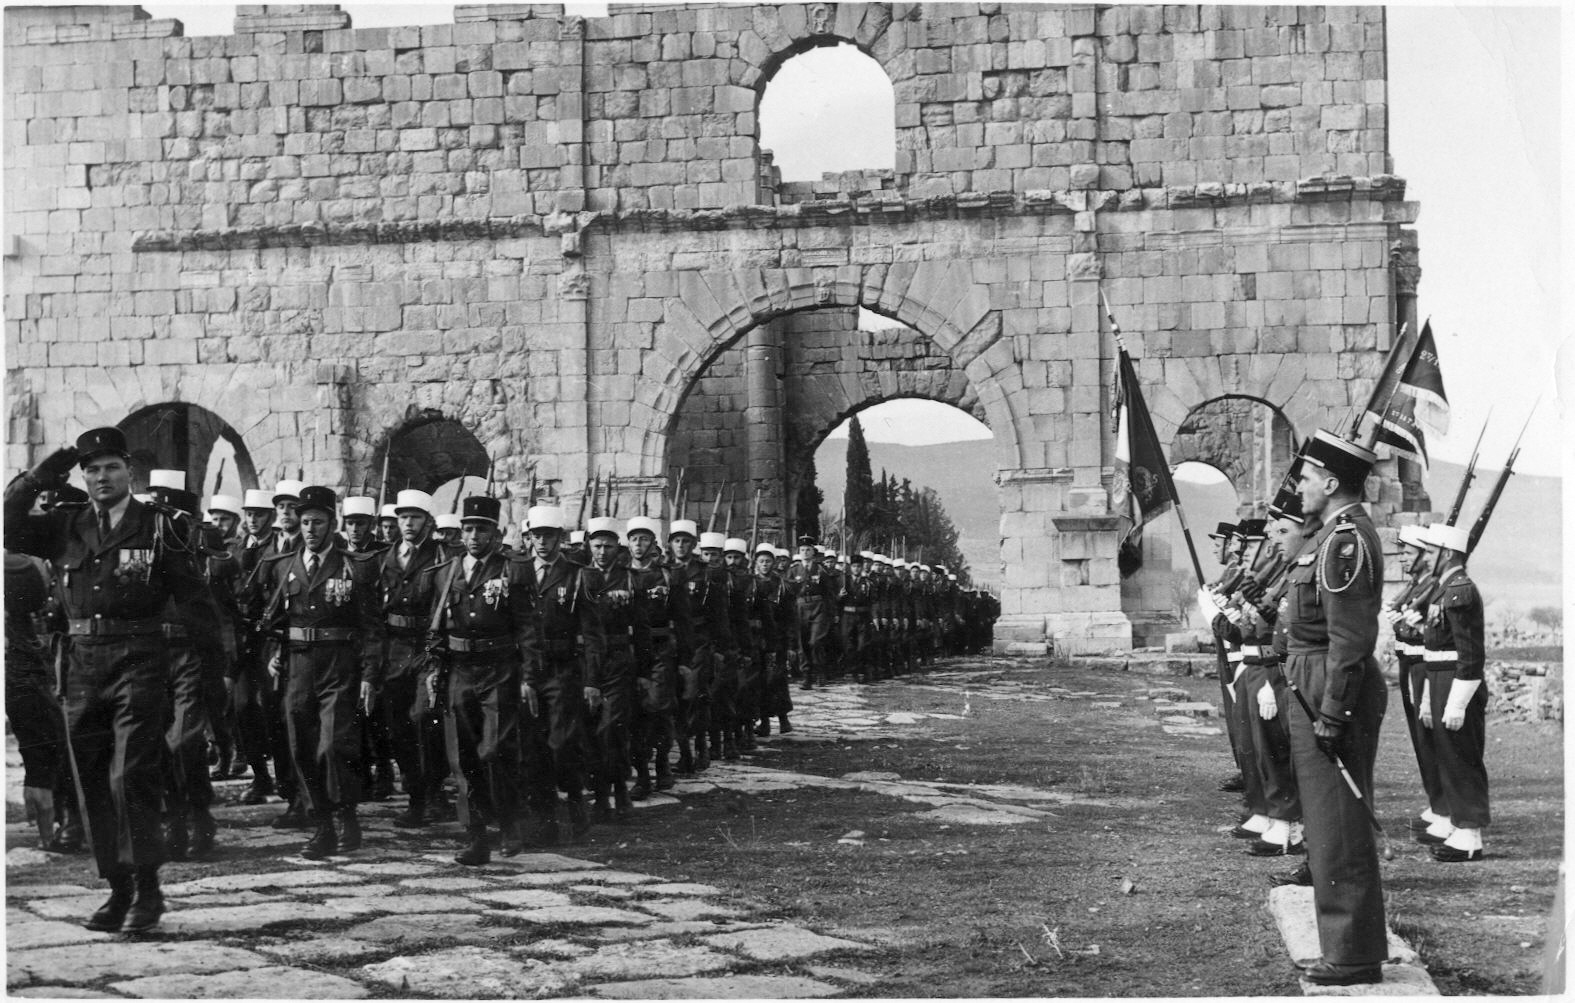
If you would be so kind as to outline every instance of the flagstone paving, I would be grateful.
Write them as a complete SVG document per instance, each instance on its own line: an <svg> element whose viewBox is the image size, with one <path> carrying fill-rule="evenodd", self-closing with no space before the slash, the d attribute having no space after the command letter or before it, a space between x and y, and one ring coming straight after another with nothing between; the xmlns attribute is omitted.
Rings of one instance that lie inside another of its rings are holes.
<svg viewBox="0 0 1575 1003"><path fill-rule="evenodd" d="M104 899L86 860L64 881L8 886L7 986L12 995L333 998L419 994L453 999L572 995L608 998L773 998L871 994L881 976L858 966L880 944L761 918L765 905L740 899L715 886L625 870L565 853L528 853L467 869L453 863L454 823L416 834L392 827L399 799L364 807L365 846L359 853L310 862L295 855L304 835L265 828L281 807L231 805L245 781L219 783L220 842L228 859L246 861L245 873L211 874L214 865L171 864L164 870L169 908L158 934L139 939L91 933L76 925ZM977 701L1097 700L1152 728L1171 716L1197 727L1211 709L1185 706L1185 692L1143 682L1103 693L1027 685L994 672L946 671L903 685L946 695L954 710L885 712L870 701L877 689L854 684L794 693L796 732L773 736L745 761L723 762L638 805L641 811L667 811L687 800L720 791L742 794L799 789L850 790L922 804L936 825L1015 825L1047 822L1066 803L1125 808L1123 800L1017 786L945 783L870 771L829 778L770 767L773 750L792 743L926 737L929 723L967 717ZM8 871L61 858L23 846L7 853ZM20 801L19 770L8 770L8 800ZM795 968L812 976L785 974L782 965L812 960L816 966Z"/></svg>

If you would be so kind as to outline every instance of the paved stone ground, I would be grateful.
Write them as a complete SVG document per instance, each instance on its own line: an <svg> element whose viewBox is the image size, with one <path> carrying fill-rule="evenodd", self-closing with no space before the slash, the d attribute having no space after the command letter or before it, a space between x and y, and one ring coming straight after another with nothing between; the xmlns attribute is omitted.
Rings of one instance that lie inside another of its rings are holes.
<svg viewBox="0 0 1575 1003"><path fill-rule="evenodd" d="M7 884L7 990L13 996L336 998L401 995L471 998L572 995L612 998L761 998L869 995L880 978L859 968L860 957L882 946L767 919L769 905L726 896L719 888L623 870L575 856L575 849L502 858L481 869L453 864L457 824L412 834L391 826L400 800L363 806L366 846L355 854L314 863L295 855L305 836L266 827L281 805L233 805L244 780L219 784L221 845L238 872L205 876L214 864L171 864L163 870L169 907L158 936L139 939L84 931L78 924L105 896L85 857L68 884ZM772 737L743 761L714 764L707 772L639 805L641 811L660 811L711 791L761 792L801 788L854 789L932 806L920 816L942 824L1007 825L1035 822L1073 795L1024 787L917 781L875 771L827 778L770 767L781 746L802 741L861 741L922 736L926 719L967 717L975 701L1076 701L1157 719L1165 733L1202 739L1218 737L1210 705L1188 703L1186 691L1132 678L1113 680L1109 693L1028 685L1012 678L995 662L929 674L906 685L949 696L956 711L882 711L881 689L848 684L794 694L796 732ZM24 823L9 825L8 871L59 858L28 847ZM1294 958L1296 916L1310 920L1310 903L1283 896L1275 908ZM7 817L20 820L20 775L13 742L7 742ZM1077 796L1078 801L1125 807L1114 800ZM857 844L863 835L852 831L841 841Z"/></svg>

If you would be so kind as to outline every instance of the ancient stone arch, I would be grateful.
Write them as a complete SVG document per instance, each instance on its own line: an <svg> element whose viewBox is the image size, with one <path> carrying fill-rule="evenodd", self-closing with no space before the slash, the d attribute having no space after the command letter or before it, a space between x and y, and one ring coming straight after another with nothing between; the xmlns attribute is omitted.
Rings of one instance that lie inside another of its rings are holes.
<svg viewBox="0 0 1575 1003"><path fill-rule="evenodd" d="M148 472L153 469L175 469L185 472L189 489L199 491L209 480L208 462L215 446L221 439L232 447L236 465L226 472L225 488L230 495L259 484L259 473L240 434L219 415L201 405L171 400L139 408L115 423L125 432L132 455L134 483L140 488L146 484Z"/></svg>
<svg viewBox="0 0 1575 1003"><path fill-rule="evenodd" d="M1120 523L1110 509L1112 341L1101 292L1124 330L1161 436L1168 444L1194 407L1222 396L1252 396L1277 407L1300 432L1342 424L1371 389L1399 321L1416 324L1414 212L1388 151L1383 8L1144 5L616 4L607 17L577 18L550 4L457 6L453 23L361 30L332 5L241 6L234 35L197 39L133 6L9 7L4 15L7 74L5 313L10 466L20 468L48 444L160 401L189 401L222 416L243 438L260 474L283 468L343 490L378 474L378 444L417 407L460 421L484 445L508 519L522 518L531 481L573 505L596 473L610 473L627 512L662 498L680 414L702 374L738 344L747 357L776 360L798 317L863 307L900 321L937 352L931 384L899 372L876 382L881 395L923 391L967 400L997 439L1003 617L997 636L1071 651L1120 647L1131 639L1114 561ZM846 40L876 59L893 82L898 146L894 171L778 186L758 146L759 89L793 53ZM789 433L754 420L772 409L764 361L745 401L748 455L785 454ZM1404 503L1388 468L1376 493L1381 511Z"/></svg>

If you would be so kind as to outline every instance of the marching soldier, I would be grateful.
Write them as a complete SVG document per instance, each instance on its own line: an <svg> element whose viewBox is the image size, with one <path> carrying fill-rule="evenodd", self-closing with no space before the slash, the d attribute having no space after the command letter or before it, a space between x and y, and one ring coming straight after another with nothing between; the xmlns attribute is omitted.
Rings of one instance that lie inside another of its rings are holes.
<svg viewBox="0 0 1575 1003"><path fill-rule="evenodd" d="M757 657L755 637L763 627L751 625L755 618L750 613L750 595L753 578L749 565L748 542L741 538L727 538L724 543L723 555L729 586L730 631L734 644L734 687L732 697L732 713L724 724L724 758L737 759L740 752L755 750L754 724L759 714L763 684L764 663ZM732 756L726 755L731 746Z"/></svg>
<svg viewBox="0 0 1575 1003"><path fill-rule="evenodd" d="M460 516L454 513L440 513L435 515L435 527L434 534L446 553L457 554L463 549L460 538L462 530Z"/></svg>
<svg viewBox="0 0 1575 1003"><path fill-rule="evenodd" d="M70 646L59 661L68 746L99 874L111 883L111 896L85 923L92 930L141 932L157 924L165 908L157 874L165 855L159 823L165 680L169 655L160 619L172 599L177 610L201 612L205 598L202 571L191 550L184 550L169 519L132 498L129 451L123 432L112 427L92 429L78 438L75 449L60 449L6 488L4 528L7 549L44 558L55 566ZM38 493L62 484L73 465L81 468L92 502L91 509L29 515Z"/></svg>
<svg viewBox="0 0 1575 1003"><path fill-rule="evenodd" d="M220 616L221 640L226 658L227 674L223 693L210 695L217 703L210 704L210 726L218 753L218 761L211 775L216 780L244 775L246 766L238 723L235 696L243 625L237 597L240 580L240 565L231 549L242 515L241 498L225 495L213 495L206 509L211 526L203 528L207 557L207 575L210 591Z"/></svg>
<svg viewBox="0 0 1575 1003"><path fill-rule="evenodd" d="M583 574L587 593L598 606L607 643L599 683L602 698L600 710L592 713L589 721L592 755L593 810L596 821L628 821L633 813L626 779L631 761L629 735L636 699L636 651L650 649L649 624L644 618L650 605L632 601L640 585L627 562L620 561L620 535L617 520L598 516L587 523L587 544L592 564Z"/></svg>
<svg viewBox="0 0 1575 1003"><path fill-rule="evenodd" d="M1440 786L1430 731L1422 726L1419 714L1421 696L1428 679L1423 634L1424 617L1438 586L1437 576L1433 574L1428 558L1430 545L1428 529L1420 526L1402 526L1399 531L1402 570L1408 575L1407 583L1383 611L1382 616L1390 622L1393 628L1399 690L1404 714L1427 802L1422 812L1408 822L1412 833L1418 837L1442 819L1443 794Z"/></svg>
<svg viewBox="0 0 1575 1003"><path fill-rule="evenodd" d="M841 635L845 670L856 677L860 683L870 682L869 658L871 623L871 592L866 563L868 552L850 554L847 574L843 578L838 600L842 614L839 626Z"/></svg>
<svg viewBox="0 0 1575 1003"><path fill-rule="evenodd" d="M392 749L389 722L383 694L379 694L377 703L369 713L357 708L358 723L362 737L363 789L366 800L377 801L385 800L392 794L394 753ZM389 546L376 536L376 500L366 496L346 497L341 506L344 546L350 553L374 557L386 550Z"/></svg>
<svg viewBox="0 0 1575 1003"><path fill-rule="evenodd" d="M491 861L487 825L495 821L502 833L504 855L513 856L525 846L519 827L520 770L522 738L521 700L539 657L539 627L535 613L536 585L529 559L506 556L500 551L500 501L475 495L464 499L461 520L464 555L421 568L419 592L432 596L427 628L429 649L436 660L422 687L435 705L439 694L445 694L444 728L451 769L460 783L459 816L466 833L466 846L454 859L464 866L478 866ZM409 524L414 501L401 492L402 531Z"/></svg>
<svg viewBox="0 0 1575 1003"><path fill-rule="evenodd" d="M1306 969L1303 977L1317 985L1350 985L1380 982L1388 952L1378 855L1371 817L1374 763L1387 696L1386 684L1374 658L1383 575L1383 557L1374 526L1360 500L1375 454L1319 429L1305 446L1298 487L1305 515L1322 523L1313 542L1292 567L1283 616L1289 614L1286 674L1293 698L1304 697L1308 707L1290 710L1292 759L1304 811L1304 831L1323 958ZM1360 801L1347 786L1338 763L1343 765L1364 795Z"/></svg>
<svg viewBox="0 0 1575 1003"><path fill-rule="evenodd" d="M274 492L261 489L245 491L239 532L228 548L237 566L237 579L233 586L237 616L236 686L233 696L239 733L254 779L240 802L247 805L263 804L275 791L275 777L270 776L269 760L272 756L278 794L293 803L296 790L295 773L288 757L288 746L280 706L280 696L267 673L258 622L261 612L260 599L248 603L248 596L261 596L261 589L255 588L263 557L274 551L275 535L271 527L275 519Z"/></svg>
<svg viewBox="0 0 1575 1003"><path fill-rule="evenodd" d="M1483 859L1482 829L1490 823L1488 780L1484 762L1487 692L1483 677L1485 657L1484 603L1465 566L1470 546L1469 529L1440 523L1431 526L1429 542L1442 553L1436 596L1429 606L1423 632L1426 679L1418 703L1418 717L1431 742L1441 797L1440 818L1419 838L1432 846L1433 857L1441 862L1465 862Z"/></svg>
<svg viewBox="0 0 1575 1003"><path fill-rule="evenodd" d="M756 548L753 572L750 578L748 596L749 620L756 662L762 675L760 698L757 711L760 722L753 733L758 737L770 736L772 717L777 717L782 735L793 731L788 717L792 706L786 661L785 638L787 622L784 612L789 606L785 583L775 569L778 562L778 551L772 544L762 543Z"/></svg>
<svg viewBox="0 0 1575 1003"><path fill-rule="evenodd" d="M722 622L721 629L713 633L713 656L707 691L707 717L710 755L736 761L739 755L736 743L731 736L738 687L739 640L737 636L743 625L741 600L734 600L732 578L725 566L723 552L726 540L723 533L702 532L699 543L701 558L705 562L707 583L719 598Z"/></svg>
<svg viewBox="0 0 1575 1003"><path fill-rule="evenodd" d="M392 546L401 539L395 503L384 503L378 510L377 529L379 542Z"/></svg>
<svg viewBox="0 0 1575 1003"><path fill-rule="evenodd" d="M654 754L655 765L654 790L670 790L675 784L669 757L676 738L675 721L678 666L692 646L686 589L667 565L658 543L662 524L645 516L630 519L627 531L634 617L645 624L643 642L635 645L637 699L632 709L631 735L632 757L638 776L630 796L632 800L646 800L653 789L650 764Z"/></svg>
<svg viewBox="0 0 1575 1003"><path fill-rule="evenodd" d="M64 764L62 723L48 659L49 651L41 626L49 606L50 576L42 559L8 551L5 556L5 713L22 759L24 803L37 828L40 850L60 851L55 822L71 798L57 798L57 786L68 766Z"/></svg>
<svg viewBox="0 0 1575 1003"><path fill-rule="evenodd" d="M297 511L302 547L264 559L261 576L268 595L262 626L280 642L270 664L270 673L286 678L284 705L291 750L307 814L316 829L300 853L308 859L321 859L337 852L350 853L362 845L356 805L361 801L360 741L354 726L356 705L370 710L381 678L380 652L384 629L375 559L352 554L333 543L338 501L331 489L313 486L300 489Z"/></svg>
<svg viewBox="0 0 1575 1003"><path fill-rule="evenodd" d="M679 772L688 774L703 771L709 766L712 753L720 754L721 749L707 747L713 712L710 701L717 652L730 646L727 583L694 550L700 538L696 522L689 520L674 520L669 527L669 541L673 555L672 576L684 589L692 642L687 652L688 662L680 662L677 722L679 737Z"/></svg>
<svg viewBox="0 0 1575 1003"><path fill-rule="evenodd" d="M217 721L233 677L229 656L222 643L221 618L212 594L206 592L200 606L177 607L172 603L164 628L170 652L169 679L169 725L165 737L167 753L166 854L170 860L204 859L213 849L218 826L211 813L213 790L206 763L207 734ZM209 558L197 519L198 498L183 488L187 478L183 471L155 470L150 472L150 491L161 512L180 528L180 534L209 582ZM219 586L234 591L232 582Z"/></svg>
<svg viewBox="0 0 1575 1003"><path fill-rule="evenodd" d="M790 571L788 582L797 604L797 631L803 663L803 678L800 689L811 690L818 678L824 685L826 678L827 644L832 624L832 611L839 586L835 576L822 566L823 557L816 548L814 536L804 535L799 538L799 555L802 561Z"/></svg>
<svg viewBox="0 0 1575 1003"><path fill-rule="evenodd" d="M432 532L432 497L422 490L400 490L393 506L399 529L396 542L376 557L386 629L383 653L384 679L378 708L388 730L392 755L399 765L403 786L409 798L407 809L393 820L399 828L419 828L443 813L442 781L447 759L443 737L444 722L427 688L419 684L426 664L426 638L437 582L428 572L446 558Z"/></svg>
<svg viewBox="0 0 1575 1003"><path fill-rule="evenodd" d="M523 695L529 715L525 722L525 768L529 807L535 823L532 841L539 846L552 846L560 841L556 815L558 790L566 792L572 839L583 841L591 826L584 802L584 722L587 710L599 712L602 700L599 685L606 645L596 605L586 594L581 567L568 560L561 551L566 522L562 508L536 505L528 510L527 527L534 551L535 607L542 656L525 665Z"/></svg>

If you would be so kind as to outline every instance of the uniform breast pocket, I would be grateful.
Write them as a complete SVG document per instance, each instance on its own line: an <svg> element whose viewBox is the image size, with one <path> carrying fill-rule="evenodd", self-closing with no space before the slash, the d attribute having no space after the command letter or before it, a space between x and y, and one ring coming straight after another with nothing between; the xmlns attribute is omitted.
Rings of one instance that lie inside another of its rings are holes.
<svg viewBox="0 0 1575 1003"><path fill-rule="evenodd" d="M1319 618L1319 592L1312 566L1298 567L1290 573L1290 587L1288 592L1293 616L1299 621L1305 622Z"/></svg>

